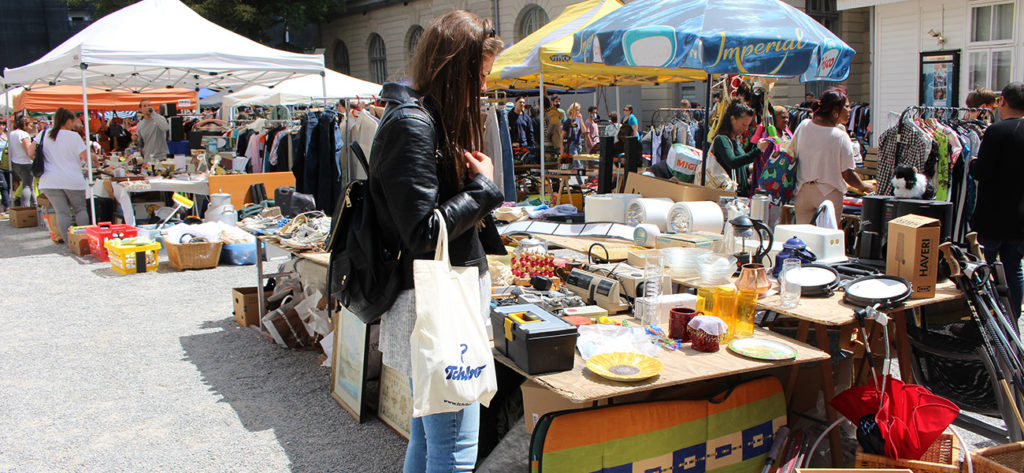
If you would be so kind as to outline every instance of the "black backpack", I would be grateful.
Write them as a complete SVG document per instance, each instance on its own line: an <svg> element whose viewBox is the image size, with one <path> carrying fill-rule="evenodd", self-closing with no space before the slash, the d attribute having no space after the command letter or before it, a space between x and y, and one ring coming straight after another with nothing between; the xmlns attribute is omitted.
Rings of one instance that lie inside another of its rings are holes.
<svg viewBox="0 0 1024 473"><path fill-rule="evenodd" d="M328 290L331 296L363 322L368 324L377 321L383 312L390 308L400 291L400 278L395 274L399 267L401 252L385 248L377 222L367 180L353 180L346 188L335 207L331 231L325 246L330 253L328 272ZM352 151L368 176L369 167L365 156L357 142L352 142Z"/></svg>

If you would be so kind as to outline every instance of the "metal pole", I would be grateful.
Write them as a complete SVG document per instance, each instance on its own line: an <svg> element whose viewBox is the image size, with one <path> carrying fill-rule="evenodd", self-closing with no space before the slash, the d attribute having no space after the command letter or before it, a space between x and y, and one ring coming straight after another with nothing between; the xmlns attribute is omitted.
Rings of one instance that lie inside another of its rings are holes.
<svg viewBox="0 0 1024 473"><path fill-rule="evenodd" d="M1 82L4 92L4 102L6 107L8 107L8 112L5 112L6 122L6 140L8 151L8 175L5 177L0 177L7 181L10 198L10 207L17 207L14 201L13 182L13 162L11 158L13 151L10 149L12 145L10 137L11 129L13 125L13 107L10 102L9 91L5 80ZM33 192L33 187L32 183L28 183L27 187L23 182L23 188L22 192Z"/></svg>
<svg viewBox="0 0 1024 473"><path fill-rule="evenodd" d="M710 129L710 112L711 108L710 104L712 96L712 75L708 73L706 83L706 90L705 113L704 122L705 120L705 134L709 133ZM702 155L701 180L701 184L703 187L706 183L706 175L707 157L711 148L711 144L705 135L705 142Z"/></svg>
<svg viewBox="0 0 1024 473"><path fill-rule="evenodd" d="M90 200L91 218L91 224L96 225L95 196L93 190L93 173L89 124L89 116L86 73L87 65L83 63L80 66L82 71L81 82L83 102L83 122L85 130L85 135L87 158L88 180L88 187Z"/></svg>
<svg viewBox="0 0 1024 473"><path fill-rule="evenodd" d="M619 114L617 113L621 110L620 99L620 93L619 86L615 85L616 111L617 116Z"/></svg>
<svg viewBox="0 0 1024 473"><path fill-rule="evenodd" d="M546 157L545 152L545 144L544 121L546 112L545 101L543 70L539 74L539 107L541 110L539 122L541 135L540 138L540 160L541 166L540 170L541 180L541 200L543 205L545 198L546 173L545 166Z"/></svg>

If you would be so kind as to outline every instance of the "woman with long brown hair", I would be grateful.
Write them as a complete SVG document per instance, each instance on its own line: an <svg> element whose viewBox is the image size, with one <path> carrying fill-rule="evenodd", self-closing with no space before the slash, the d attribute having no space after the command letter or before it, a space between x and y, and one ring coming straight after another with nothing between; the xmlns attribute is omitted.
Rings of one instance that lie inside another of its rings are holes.
<svg viewBox="0 0 1024 473"><path fill-rule="evenodd" d="M850 109L848 97L844 89L830 88L824 92L819 100L813 104L813 118L804 120L797 128L790 146L790 153L798 159L797 184L794 205L798 224L807 224L811 222L820 204L827 200L832 201L836 222L840 221L847 186L852 186L864 193L874 192L874 186L863 182L855 171L855 156L859 153L843 125L849 121Z"/></svg>
<svg viewBox="0 0 1024 473"><path fill-rule="evenodd" d="M44 173L39 177L38 186L40 192L46 196L55 209L58 229L62 239L66 238L67 229L70 225L70 217L73 212L76 225L86 225L90 221L86 203L86 181L83 175L82 164L87 158L86 143L78 133L73 130L80 124L80 120L70 111L64 108L58 108L54 116L53 125L42 139L43 156L36 155L35 159L44 159ZM94 154L92 164L98 168L99 164Z"/></svg>
<svg viewBox="0 0 1024 473"><path fill-rule="evenodd" d="M490 287L486 253L505 254L504 248L489 213L504 200L493 180L493 164L489 157L481 153L483 137L480 96L494 60L503 45L489 21L457 9L438 18L423 33L412 62L409 83L385 83L380 98L388 103L372 145L368 182L383 245L390 254L398 255L401 290L389 310L382 315L380 346L387 366L411 376L410 338L416 318L412 265L415 259L433 259L440 225L447 225L452 266L476 266L480 269L481 317L488 317ZM472 471L476 461L480 405L475 403L458 412L430 415L412 419L404 469L405 473ZM443 216L443 221L434 213L437 208Z"/></svg>

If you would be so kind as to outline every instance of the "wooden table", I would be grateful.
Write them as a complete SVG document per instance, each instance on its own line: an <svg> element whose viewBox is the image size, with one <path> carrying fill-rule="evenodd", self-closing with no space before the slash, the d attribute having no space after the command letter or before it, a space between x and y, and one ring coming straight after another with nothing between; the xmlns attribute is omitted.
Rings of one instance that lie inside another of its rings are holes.
<svg viewBox="0 0 1024 473"><path fill-rule="evenodd" d="M586 363L577 351L573 370L539 375L529 375L521 369L510 359L495 351L495 360L574 403L584 403L673 386L757 371L830 359L829 353L766 330L756 329L755 336L782 342L797 349L797 359L785 361L762 361L744 357L733 353L724 346L717 353L702 353L688 347L677 351L661 350L657 358L663 362L664 368L660 375L642 382L628 383L609 380L594 374L585 368Z"/></svg>
<svg viewBox="0 0 1024 473"><path fill-rule="evenodd" d="M850 326L856 324L855 310L863 308L844 303L842 292L838 292L827 298L802 297L796 308L782 308L780 294L768 296L758 301L758 309L768 310L799 319L796 340L806 341L811 327L815 328L816 342L819 348L827 353L830 349L826 331L828 327ZM912 384L914 377L907 328L906 311L929 305L951 301L963 298L962 294L950 280L936 285L936 296L928 299L909 299L899 306L883 310L890 318L892 322L894 350L898 357L902 381ZM833 383L833 373L831 361L826 359L820 363L823 392L826 400L831 400L836 395ZM838 432L833 431L830 440L833 456L833 465L839 465L841 461ZM787 384L786 394L788 404L791 400L797 377L797 370L795 366L791 371ZM688 287L707 287L695 278L673 278L673 282ZM830 425L838 418L836 413L827 402L826 411Z"/></svg>

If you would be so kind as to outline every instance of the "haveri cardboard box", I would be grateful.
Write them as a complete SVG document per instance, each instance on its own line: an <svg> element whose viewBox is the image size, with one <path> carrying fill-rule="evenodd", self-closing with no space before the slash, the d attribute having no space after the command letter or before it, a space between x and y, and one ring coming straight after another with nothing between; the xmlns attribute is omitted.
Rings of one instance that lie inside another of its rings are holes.
<svg viewBox="0 0 1024 473"><path fill-rule="evenodd" d="M912 283L913 289L911 299L934 298L937 279L937 269L939 258L939 251L941 222L937 219L911 214L889 221L888 226L888 236L886 266L886 274L903 278Z"/></svg>

